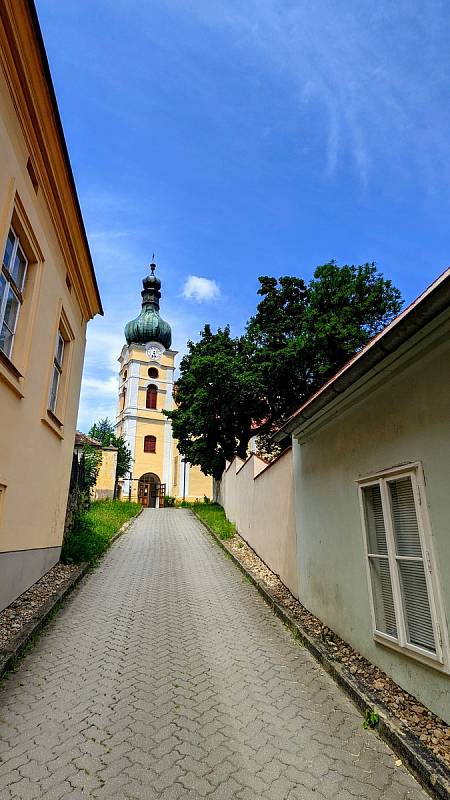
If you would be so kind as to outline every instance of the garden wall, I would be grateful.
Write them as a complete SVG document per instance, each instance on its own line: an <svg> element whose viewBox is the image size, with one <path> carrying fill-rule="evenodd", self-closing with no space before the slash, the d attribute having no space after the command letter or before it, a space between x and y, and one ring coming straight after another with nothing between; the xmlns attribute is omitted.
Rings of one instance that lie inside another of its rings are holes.
<svg viewBox="0 0 450 800"><path fill-rule="evenodd" d="M218 501L224 508L227 518L236 525L238 532L270 569L278 575L294 596L298 597L298 579L293 489L292 452L290 447L276 461L268 464L253 453L246 461L236 458L223 473L218 489Z"/></svg>

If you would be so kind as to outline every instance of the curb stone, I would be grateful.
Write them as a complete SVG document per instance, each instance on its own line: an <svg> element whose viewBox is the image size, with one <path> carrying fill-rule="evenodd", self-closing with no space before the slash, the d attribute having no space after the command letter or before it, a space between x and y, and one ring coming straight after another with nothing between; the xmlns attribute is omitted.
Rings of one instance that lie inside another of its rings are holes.
<svg viewBox="0 0 450 800"><path fill-rule="evenodd" d="M89 568L89 564L85 562L80 564L78 569L70 578L67 584L59 589L43 606L32 620L26 624L17 636L12 641L9 647L0 650L0 679L13 668L18 659L26 649L31 640L43 629L50 618L55 608L60 603L70 594L87 572Z"/></svg>
<svg viewBox="0 0 450 800"><path fill-rule="evenodd" d="M82 562L77 570L70 578L67 584L59 589L41 608L37 614L22 629L17 636L13 638L9 646L0 650L0 681L6 673L13 669L17 661L37 634L44 628L58 605L69 596L75 587L92 567L88 562ZM140 516L144 509L142 507L135 516L125 522L110 540L105 555L111 545L128 530L132 523Z"/></svg>
<svg viewBox="0 0 450 800"><path fill-rule="evenodd" d="M301 624L272 594L265 584L255 577L246 566L218 535L202 520L189 509L191 513L254 586L273 611L308 650L324 669L346 693L358 709L364 714L368 711L375 711L380 717L376 729L380 736L401 759L421 785L437 800L450 800L450 770L441 762L421 743L419 738L394 716L386 705L365 688L338 663L333 661L318 638L306 631Z"/></svg>

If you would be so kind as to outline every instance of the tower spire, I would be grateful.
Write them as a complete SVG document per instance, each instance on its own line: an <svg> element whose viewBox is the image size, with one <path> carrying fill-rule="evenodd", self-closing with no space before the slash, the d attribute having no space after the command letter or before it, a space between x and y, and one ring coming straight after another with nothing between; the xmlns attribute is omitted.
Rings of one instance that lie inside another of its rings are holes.
<svg viewBox="0 0 450 800"><path fill-rule="evenodd" d="M128 343L134 342L140 344L146 344L147 342L154 341L163 344L166 349L170 349L171 343L171 329L169 324L161 318L159 312L161 293L161 281L155 274L156 265L153 252L152 261L150 265L150 273L143 280L143 290L141 291L142 301L142 308L140 316L128 323L125 328L125 336Z"/></svg>

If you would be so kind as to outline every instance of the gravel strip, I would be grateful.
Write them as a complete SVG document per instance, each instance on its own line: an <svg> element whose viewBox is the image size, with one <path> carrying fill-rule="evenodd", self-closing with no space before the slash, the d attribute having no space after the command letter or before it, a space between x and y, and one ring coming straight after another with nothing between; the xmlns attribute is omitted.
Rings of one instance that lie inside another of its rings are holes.
<svg viewBox="0 0 450 800"><path fill-rule="evenodd" d="M372 664L340 638L316 617L305 609L292 595L277 575L276 576L237 533L232 539L227 540L226 544L254 576L268 587L271 593L301 624L307 632L317 637L328 652L330 659L341 663L346 670L360 683L362 688L368 690L387 706L391 713L414 733L427 748L448 767L450 767L450 726L424 706L414 697L406 692L380 669Z"/></svg>
<svg viewBox="0 0 450 800"><path fill-rule="evenodd" d="M78 565L65 565L59 562L37 582L21 595L9 606L0 612L0 650L6 650L11 643L32 620L39 616L40 611L51 599L56 593L68 583L73 574L80 570Z"/></svg>

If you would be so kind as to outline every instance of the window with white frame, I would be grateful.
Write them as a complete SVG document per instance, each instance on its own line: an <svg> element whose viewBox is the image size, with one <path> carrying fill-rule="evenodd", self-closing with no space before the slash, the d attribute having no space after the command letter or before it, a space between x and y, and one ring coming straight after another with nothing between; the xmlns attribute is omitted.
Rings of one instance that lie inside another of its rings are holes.
<svg viewBox="0 0 450 800"><path fill-rule="evenodd" d="M9 358L11 357L20 310L23 300L22 294L25 281L28 263L27 259L20 244L19 239L11 226L9 231L5 248L0 276L0 350Z"/></svg>
<svg viewBox="0 0 450 800"><path fill-rule="evenodd" d="M63 368L63 364L65 345L65 341L61 332L61 330L58 330L53 364L48 407L52 413L56 414L57 403L58 399L58 393L60 385Z"/></svg>
<svg viewBox="0 0 450 800"><path fill-rule="evenodd" d="M442 638L438 615L437 598L429 527L424 502L424 489L419 465L415 465L405 469L383 473L359 484L362 518L365 536L369 580L375 636L428 658L443 662Z"/></svg>

